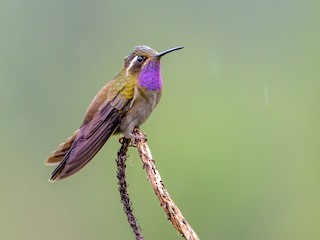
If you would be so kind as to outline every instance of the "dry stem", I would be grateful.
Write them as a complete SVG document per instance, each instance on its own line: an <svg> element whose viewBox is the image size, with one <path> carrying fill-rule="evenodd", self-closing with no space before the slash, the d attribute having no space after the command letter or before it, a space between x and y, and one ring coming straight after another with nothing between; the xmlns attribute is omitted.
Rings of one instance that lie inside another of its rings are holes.
<svg viewBox="0 0 320 240"><path fill-rule="evenodd" d="M125 163L127 156L128 147L130 142L130 140L123 138L122 139L122 145L119 151L118 150L117 167L117 175L119 188L118 189L120 193L121 201L123 204L123 208L127 216L128 222L132 229L134 234L135 234L136 240L142 240L144 239L141 232L141 229L134 215L133 214L132 204L127 189L128 184L127 186L125 171L126 167Z"/></svg>
<svg viewBox="0 0 320 240"><path fill-rule="evenodd" d="M171 223L186 240L199 240L199 238L192 228L185 219L177 206L173 201L170 196L163 183L160 175L155 165L155 161L153 159L150 148L148 146L146 140L142 140L145 136L139 129L135 129L135 134L142 137L141 140L136 139L134 146L138 147L137 148L145 170L146 170L148 178L167 216ZM118 167L117 176L119 180L119 191L121 196L121 200L124 206L124 210L127 215L128 221L133 230L134 234L136 235L136 239L143 239L141 234L141 230L132 212L131 203L127 190L127 185L125 177L125 163L127 155L128 146L133 146L129 139L121 138L122 146L118 153L117 165Z"/></svg>
<svg viewBox="0 0 320 240"><path fill-rule="evenodd" d="M176 204L174 203L164 185L158 170L155 165L155 161L153 159L150 148L148 146L146 140L137 140L136 144L137 144L138 151L141 159L144 165L144 169L146 170L148 178L154 190L154 191L158 198L168 218L172 224L185 239L190 240L199 240L199 238L192 228L185 219ZM136 130L136 134L140 136L146 136L141 132Z"/></svg>

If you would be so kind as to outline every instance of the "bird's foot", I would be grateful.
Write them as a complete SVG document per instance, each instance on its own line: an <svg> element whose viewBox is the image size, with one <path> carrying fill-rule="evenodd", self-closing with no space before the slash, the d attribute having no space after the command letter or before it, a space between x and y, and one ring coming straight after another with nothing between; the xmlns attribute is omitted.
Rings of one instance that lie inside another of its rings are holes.
<svg viewBox="0 0 320 240"><path fill-rule="evenodd" d="M133 132L125 133L124 132L124 136L119 139L119 142L122 144L125 138L126 139L130 139L130 141L129 145L135 147L136 147L138 141L147 141L147 138L145 134L141 132L140 132L138 128L135 128Z"/></svg>
<svg viewBox="0 0 320 240"><path fill-rule="evenodd" d="M146 136L139 133L126 133L124 136L124 138L131 139L135 141L139 140L143 140L146 141L147 139L147 137Z"/></svg>
<svg viewBox="0 0 320 240"><path fill-rule="evenodd" d="M124 136L119 138L119 143L122 144L123 144L124 140L129 140L128 145L130 147L134 147L138 146L136 144L136 139L132 138L128 138Z"/></svg>

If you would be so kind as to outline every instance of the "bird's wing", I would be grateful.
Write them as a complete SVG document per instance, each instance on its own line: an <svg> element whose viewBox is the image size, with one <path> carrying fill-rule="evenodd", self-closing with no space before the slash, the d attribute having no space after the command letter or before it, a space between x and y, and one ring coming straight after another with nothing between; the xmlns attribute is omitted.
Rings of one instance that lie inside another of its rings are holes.
<svg viewBox="0 0 320 240"><path fill-rule="evenodd" d="M105 102L92 117L91 121L84 121L84 124L80 127L79 131L70 148L61 162L53 172L51 176L50 181L62 179L70 176L78 171L88 163L95 155L109 138L117 129L121 122L126 112L132 104L131 102L135 99L125 97L119 90L118 93L112 100L107 99Z"/></svg>

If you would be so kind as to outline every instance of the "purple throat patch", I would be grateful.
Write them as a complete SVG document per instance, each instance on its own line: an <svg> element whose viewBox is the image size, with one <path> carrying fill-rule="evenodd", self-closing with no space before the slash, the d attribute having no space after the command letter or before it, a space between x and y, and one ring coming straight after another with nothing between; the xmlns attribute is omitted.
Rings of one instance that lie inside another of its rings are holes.
<svg viewBox="0 0 320 240"><path fill-rule="evenodd" d="M151 60L151 61L147 63L147 65L143 67L139 75L139 82L141 86L145 87L149 90L160 90L162 87L162 83L161 70L160 61L156 59L155 60Z"/></svg>

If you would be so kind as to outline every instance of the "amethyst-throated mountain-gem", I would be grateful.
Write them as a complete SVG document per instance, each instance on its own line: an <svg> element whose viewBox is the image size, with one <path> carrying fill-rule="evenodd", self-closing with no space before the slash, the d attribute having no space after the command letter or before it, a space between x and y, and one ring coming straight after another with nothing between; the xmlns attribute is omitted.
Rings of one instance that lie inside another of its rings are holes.
<svg viewBox="0 0 320 240"><path fill-rule="evenodd" d="M101 148L111 135L119 133L123 133L125 138L138 138L133 133L134 128L140 126L149 116L160 100L162 87L161 69L160 58L166 54L176 50L182 49L184 47L176 47L159 53L152 49L146 46L137 46L131 54L124 59L124 66L117 75L100 90L91 103L88 108L83 122L78 130L63 143L59 145L56 151L46 160L45 164L50 165L58 165L51 175L50 181L59 180L70 176L77 172L89 162Z"/></svg>

